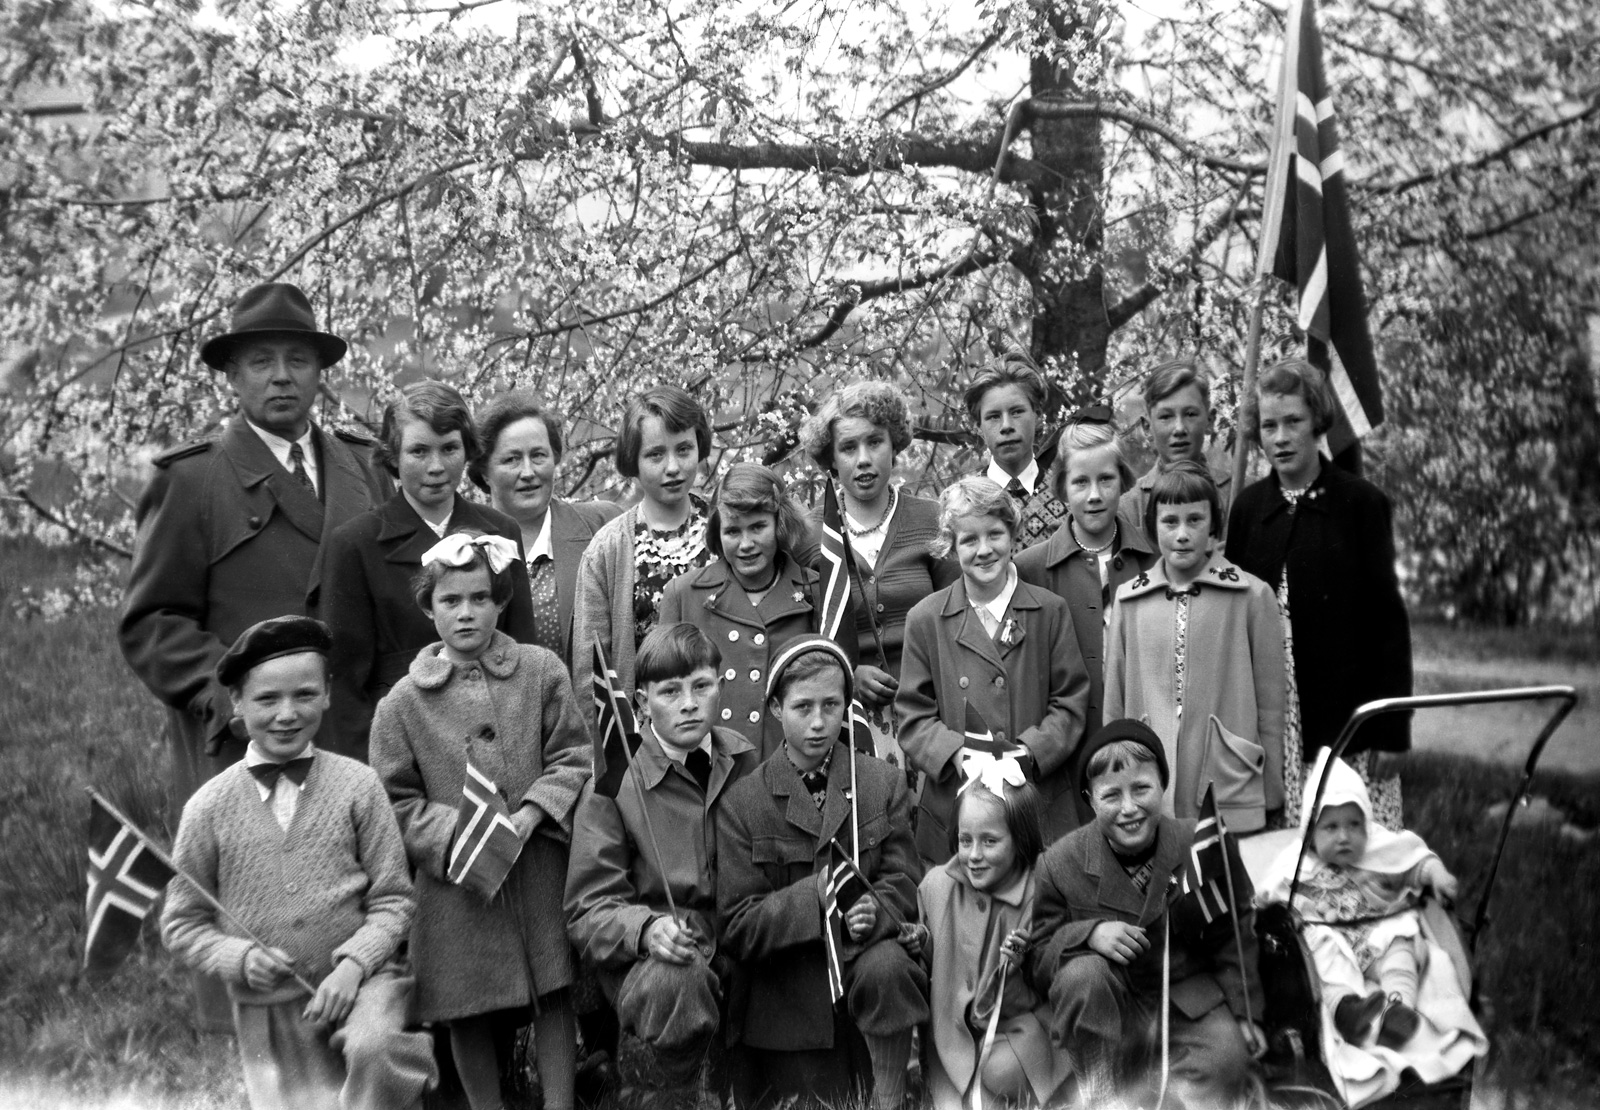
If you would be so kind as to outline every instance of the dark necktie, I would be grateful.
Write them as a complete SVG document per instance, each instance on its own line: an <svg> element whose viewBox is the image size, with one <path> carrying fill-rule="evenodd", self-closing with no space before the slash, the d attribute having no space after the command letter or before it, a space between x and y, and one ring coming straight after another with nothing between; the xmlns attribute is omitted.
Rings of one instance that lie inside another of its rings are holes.
<svg viewBox="0 0 1600 1110"><path fill-rule="evenodd" d="M707 791L712 768L710 756L705 750L698 748L688 753L685 762L686 768L698 783L702 792Z"/></svg>
<svg viewBox="0 0 1600 1110"><path fill-rule="evenodd" d="M1006 492L1021 503L1024 504L1029 500L1030 492L1024 488L1019 478L1012 477L1006 487Z"/></svg>
<svg viewBox="0 0 1600 1110"><path fill-rule="evenodd" d="M313 757L306 756L280 763L276 762L265 762L252 765L248 770L271 794L280 775L286 776L289 780L297 785L304 785L313 761Z"/></svg>
<svg viewBox="0 0 1600 1110"><path fill-rule="evenodd" d="M534 642L559 655L563 654L564 648L562 631L560 624L556 584L556 570L552 557L540 554L529 566L529 575L534 624Z"/></svg>
<svg viewBox="0 0 1600 1110"><path fill-rule="evenodd" d="M306 468L304 450L299 442L293 442L290 447L289 454L292 475L299 483L314 495L317 490Z"/></svg>

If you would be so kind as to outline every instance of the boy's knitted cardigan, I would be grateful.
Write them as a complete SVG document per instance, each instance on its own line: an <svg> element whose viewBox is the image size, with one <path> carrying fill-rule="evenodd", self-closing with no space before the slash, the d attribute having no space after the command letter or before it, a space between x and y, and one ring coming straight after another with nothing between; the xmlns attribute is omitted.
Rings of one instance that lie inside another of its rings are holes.
<svg viewBox="0 0 1600 1110"><path fill-rule="evenodd" d="M260 940L289 954L299 974L316 986L343 957L354 959L369 977L393 957L411 922L414 904L403 842L383 787L371 767L330 752L317 750L288 831L281 829L245 763L234 764L202 786L186 804L173 853L175 863L213 894ZM220 917L183 878L170 884L161 923L164 943L187 965L222 977L237 1001L267 1005L305 993L292 979L263 994L245 985L243 962L253 942Z"/></svg>

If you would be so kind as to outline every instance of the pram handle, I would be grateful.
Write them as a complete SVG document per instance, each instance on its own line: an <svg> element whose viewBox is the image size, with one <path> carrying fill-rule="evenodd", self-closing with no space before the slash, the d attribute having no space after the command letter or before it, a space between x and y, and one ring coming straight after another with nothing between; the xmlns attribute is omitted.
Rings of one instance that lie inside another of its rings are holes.
<svg viewBox="0 0 1600 1110"><path fill-rule="evenodd" d="M1495 703L1557 699L1559 703L1537 737L1526 761L1523 776L1506 814L1468 939L1469 948L1475 948L1477 937L1487 922L1489 902L1513 819L1527 792L1543 751L1550 738L1576 705L1579 696L1573 687L1564 685L1544 685L1378 699L1359 706L1346 723L1332 746L1332 754L1317 782L1309 812L1315 815L1323 797L1334 758L1341 758L1361 725L1381 714L1421 709ZM1305 855L1312 849L1315 822L1307 820L1289 892L1289 905L1294 905Z"/></svg>

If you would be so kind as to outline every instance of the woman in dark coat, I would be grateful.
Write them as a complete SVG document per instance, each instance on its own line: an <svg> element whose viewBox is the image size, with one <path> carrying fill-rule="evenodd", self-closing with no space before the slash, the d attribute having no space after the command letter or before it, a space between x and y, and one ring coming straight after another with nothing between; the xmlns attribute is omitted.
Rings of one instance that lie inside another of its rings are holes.
<svg viewBox="0 0 1600 1110"><path fill-rule="evenodd" d="M621 505L605 500L569 501L555 496L555 476L563 455L562 421L558 414L544 407L532 390L514 390L494 398L479 414L478 427L484 452L467 467L471 481L490 495L492 506L518 523L530 581L536 629L534 642L560 656L570 669L574 604L579 563L596 531L621 513Z"/></svg>
<svg viewBox="0 0 1600 1110"><path fill-rule="evenodd" d="M1285 823L1295 825L1305 774L1320 748L1331 745L1355 709L1364 702L1413 692L1409 620L1396 578L1391 506L1388 497L1373 484L1337 468L1318 451L1317 439L1333 425L1335 399L1322 371L1302 360L1287 360L1268 369L1257 384L1257 417L1252 431L1274 471L1243 491L1233 506L1227 538L1226 558L1276 588L1285 616L1291 692L1298 690L1298 723L1292 695L1285 744ZM1393 829L1403 828L1398 773L1400 758L1410 747L1409 715L1389 714L1367 723L1355 736L1345 756L1367 782L1378 821Z"/></svg>
<svg viewBox="0 0 1600 1110"><path fill-rule="evenodd" d="M382 505L347 522L329 538L321 609L334 637L331 659L334 728L348 750L364 756L375 703L407 672L418 651L438 639L431 620L416 604L411 581L421 569L420 556L448 532L474 531L505 537L520 546L520 530L514 521L492 508L467 501L456 493L467 464L479 455L479 443L471 414L458 391L431 379L409 385L384 411L379 458L399 480L400 490ZM497 627L519 642L532 642L535 630L527 575L520 561L513 574L513 593Z"/></svg>

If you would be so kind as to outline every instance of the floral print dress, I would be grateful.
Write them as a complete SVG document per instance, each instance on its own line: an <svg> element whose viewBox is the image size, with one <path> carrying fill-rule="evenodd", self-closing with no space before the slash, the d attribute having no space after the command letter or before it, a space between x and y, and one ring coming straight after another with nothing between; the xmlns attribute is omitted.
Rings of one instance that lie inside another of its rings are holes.
<svg viewBox="0 0 1600 1110"><path fill-rule="evenodd" d="M641 643L648 632L656 625L660 605L666 584L682 573L704 566L712 557L705 540L708 511L705 502L692 498L690 514L683 524L674 529L662 531L651 528L643 514L639 514L634 536L635 561L634 610L636 644Z"/></svg>

